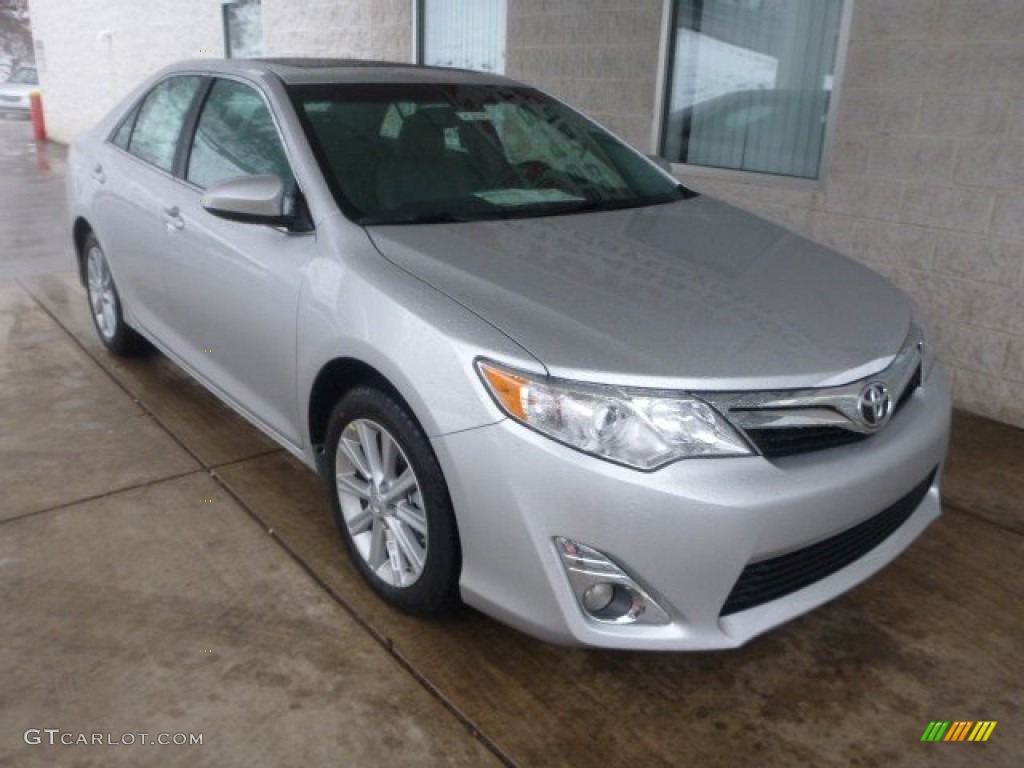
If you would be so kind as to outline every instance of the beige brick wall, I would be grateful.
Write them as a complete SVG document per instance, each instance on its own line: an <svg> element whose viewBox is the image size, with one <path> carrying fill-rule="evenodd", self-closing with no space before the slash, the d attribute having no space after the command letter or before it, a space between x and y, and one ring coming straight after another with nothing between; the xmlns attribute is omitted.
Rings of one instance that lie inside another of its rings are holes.
<svg viewBox="0 0 1024 768"><path fill-rule="evenodd" d="M507 47L507 75L533 83L579 109L644 151L649 151L658 67L658 52L663 5L661 0L508 0Z"/></svg>
<svg viewBox="0 0 1024 768"><path fill-rule="evenodd" d="M379 59L406 62L412 60L413 21L411 0L315 0L299 3L292 0L262 0L265 49L270 55L281 56L293 55Z"/></svg>
<svg viewBox="0 0 1024 768"><path fill-rule="evenodd" d="M1024 427L1024 0L856 0L834 145L824 186L807 188L776 182L758 184L716 180L684 174L692 186L784 223L882 271L915 297L931 320L940 356L953 374L957 403L970 410Z"/></svg>

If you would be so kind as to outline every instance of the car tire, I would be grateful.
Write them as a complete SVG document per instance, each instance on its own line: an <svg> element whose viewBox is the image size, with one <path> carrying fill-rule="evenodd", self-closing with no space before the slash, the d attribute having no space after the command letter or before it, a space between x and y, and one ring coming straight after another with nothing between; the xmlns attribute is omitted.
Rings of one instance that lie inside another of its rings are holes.
<svg viewBox="0 0 1024 768"><path fill-rule="evenodd" d="M94 233L89 233L84 240L82 251L89 307L93 322L101 341L108 350L117 356L134 356L146 352L150 347L143 338L124 321L120 297L104 253Z"/></svg>
<svg viewBox="0 0 1024 768"><path fill-rule="evenodd" d="M390 605L406 613L422 617L432 617L452 611L460 604L458 590L461 556L459 538L448 490L439 464L427 438L412 414L395 396L380 389L360 386L347 393L334 407L328 422L326 476L334 517L354 565L375 592Z"/></svg>

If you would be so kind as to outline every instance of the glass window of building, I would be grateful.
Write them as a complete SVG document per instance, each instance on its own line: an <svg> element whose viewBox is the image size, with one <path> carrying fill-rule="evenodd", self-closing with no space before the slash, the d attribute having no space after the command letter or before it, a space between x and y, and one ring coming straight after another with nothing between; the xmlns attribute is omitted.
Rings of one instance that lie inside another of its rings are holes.
<svg viewBox="0 0 1024 768"><path fill-rule="evenodd" d="M419 57L421 64L462 68L501 74L505 71L506 38L506 0L419 0Z"/></svg>
<svg viewBox="0 0 1024 768"><path fill-rule="evenodd" d="M234 0L223 3L225 58L250 58L263 56L263 40L261 0Z"/></svg>
<svg viewBox="0 0 1024 768"><path fill-rule="evenodd" d="M843 0L677 0L673 2L661 151L670 161L700 166L813 179L820 178L843 10Z"/></svg>

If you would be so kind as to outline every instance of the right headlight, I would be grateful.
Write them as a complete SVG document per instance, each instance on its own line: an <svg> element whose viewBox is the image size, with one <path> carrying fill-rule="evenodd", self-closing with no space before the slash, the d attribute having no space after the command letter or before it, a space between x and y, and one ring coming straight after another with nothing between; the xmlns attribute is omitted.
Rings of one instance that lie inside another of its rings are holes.
<svg viewBox="0 0 1024 768"><path fill-rule="evenodd" d="M494 400L509 417L553 439L593 456L648 471L682 458L752 455L751 449L734 428L706 402L685 394L651 392L593 385L537 376L482 360L477 362L478 372Z"/></svg>

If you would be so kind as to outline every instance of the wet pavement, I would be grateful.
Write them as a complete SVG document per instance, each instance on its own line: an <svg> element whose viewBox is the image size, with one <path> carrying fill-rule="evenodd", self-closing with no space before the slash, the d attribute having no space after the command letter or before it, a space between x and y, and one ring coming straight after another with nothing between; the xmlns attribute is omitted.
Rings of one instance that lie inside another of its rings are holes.
<svg viewBox="0 0 1024 768"><path fill-rule="evenodd" d="M0 118L0 257L0 280L21 276L73 269L73 254L71 242L66 233L64 191L64 172L66 151L63 146L50 143L38 144L34 141L30 122L12 118Z"/></svg>
<svg viewBox="0 0 1024 768"><path fill-rule="evenodd" d="M618 653L558 648L534 641L469 610L440 623L425 623L394 613L371 595L345 557L318 479L158 355L127 362L109 357L96 339L64 234L60 149L48 148L49 172L9 124L0 124L2 206L22 213L0 218L0 712L0 765L357 765L848 766L1018 766L1024 751L1024 568L1024 432L958 412L945 487L945 513L907 553L868 583L811 614L732 652L687 654ZM92 733L203 733L202 746L28 746L22 736L30 728ZM930 720L983 720L999 722L987 744L920 743Z"/></svg>

